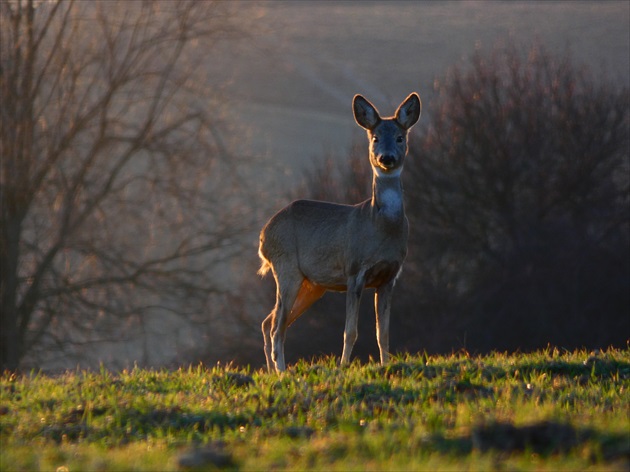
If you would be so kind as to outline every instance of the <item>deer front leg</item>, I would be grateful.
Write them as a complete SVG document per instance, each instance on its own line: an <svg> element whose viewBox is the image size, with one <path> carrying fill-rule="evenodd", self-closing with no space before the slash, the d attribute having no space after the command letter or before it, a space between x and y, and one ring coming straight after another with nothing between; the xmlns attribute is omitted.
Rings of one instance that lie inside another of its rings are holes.
<svg viewBox="0 0 630 472"><path fill-rule="evenodd" d="M358 336L358 320L360 301L365 281L365 274L362 272L355 277L350 277L347 284L346 307L346 321L344 335L344 344L341 361L342 365L349 364L351 353L355 342Z"/></svg>
<svg viewBox="0 0 630 472"><path fill-rule="evenodd" d="M377 340L379 348L381 364L387 363L389 359L389 327L391 303L394 285L394 280L378 288L375 294L376 329Z"/></svg>

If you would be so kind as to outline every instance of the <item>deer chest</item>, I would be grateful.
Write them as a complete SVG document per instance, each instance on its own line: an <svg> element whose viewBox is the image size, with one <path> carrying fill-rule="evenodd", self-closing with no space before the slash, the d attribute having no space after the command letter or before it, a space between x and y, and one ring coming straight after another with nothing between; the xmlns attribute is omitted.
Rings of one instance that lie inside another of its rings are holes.
<svg viewBox="0 0 630 472"><path fill-rule="evenodd" d="M388 283L396 277L400 271L401 265L399 261L379 261L366 271L366 281L365 286L369 288L376 288Z"/></svg>

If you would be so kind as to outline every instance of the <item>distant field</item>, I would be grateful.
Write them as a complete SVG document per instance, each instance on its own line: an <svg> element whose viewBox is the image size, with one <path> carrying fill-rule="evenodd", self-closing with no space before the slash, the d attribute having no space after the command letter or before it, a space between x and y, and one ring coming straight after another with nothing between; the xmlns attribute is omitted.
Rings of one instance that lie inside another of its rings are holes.
<svg viewBox="0 0 630 472"><path fill-rule="evenodd" d="M82 470L298 470L627 470L630 466L629 408L630 404L630 349L590 353L585 351L567 352L549 349L529 354L474 357L461 353L446 357L409 356L396 358L389 366L352 364L349 368L337 368L334 359L298 363L283 375L221 367L196 366L173 371L136 369L119 373L75 371L52 377L39 374L3 375L0 384L0 471L29 470L77 471Z"/></svg>
<svg viewBox="0 0 630 472"><path fill-rule="evenodd" d="M602 65L617 79L627 84L630 79L630 3L626 1L438 1L432 2L316 1L244 3L242 13L257 16L251 35L235 53L231 47L221 59L220 67L209 63L211 73L230 80L226 93L237 124L247 130L243 146L299 169L311 159L321 157L324 150L331 149L343 156L354 136L363 135L352 119L351 102L354 93L364 94L384 113L392 113L395 106L412 91L420 92L426 110L430 107L434 78L443 76L449 67L464 62L478 48L489 50L498 42L509 40L526 45L538 41L551 51L561 53L569 48L577 61L599 70ZM418 126L425 126L426 120L421 120Z"/></svg>

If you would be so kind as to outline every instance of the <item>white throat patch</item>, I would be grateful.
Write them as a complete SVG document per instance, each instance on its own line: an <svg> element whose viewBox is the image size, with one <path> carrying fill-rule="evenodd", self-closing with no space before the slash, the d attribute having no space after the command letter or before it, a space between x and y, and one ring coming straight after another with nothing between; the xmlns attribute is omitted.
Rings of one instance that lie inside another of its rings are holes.
<svg viewBox="0 0 630 472"><path fill-rule="evenodd" d="M385 189L380 195L380 206L381 211L385 213L388 217L398 217L403 211L403 204L402 195L398 192L392 189Z"/></svg>

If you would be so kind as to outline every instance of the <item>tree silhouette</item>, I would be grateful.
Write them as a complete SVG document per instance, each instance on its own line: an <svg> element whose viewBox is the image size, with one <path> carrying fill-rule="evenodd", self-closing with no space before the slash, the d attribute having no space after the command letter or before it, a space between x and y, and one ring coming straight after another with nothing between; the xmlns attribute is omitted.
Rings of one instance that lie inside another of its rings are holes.
<svg viewBox="0 0 630 472"><path fill-rule="evenodd" d="M245 220L231 181L236 176L230 170L239 163L221 164L228 152L221 142L220 101L207 76L211 63L211 53L218 41L240 35L232 6L220 1L136 2L25 1L2 2L0 13L1 166L0 311L0 368L15 369L28 352L94 343L103 339L123 339L156 308L185 316L206 314L208 296L226 290L217 280L210 279L211 270L236 251L236 238Z"/></svg>
<svg viewBox="0 0 630 472"><path fill-rule="evenodd" d="M405 186L413 238L407 267L414 276L406 278L408 295L424 306L418 315L446 338L472 349L522 349L553 343L570 346L623 343L628 334L628 285L630 281L629 224L630 213L629 96L627 89L574 65L569 55L554 55L537 45L524 53L512 44L489 53L476 52L468 68L454 68L444 80L435 82L437 95L430 110L431 123L412 146Z"/></svg>

